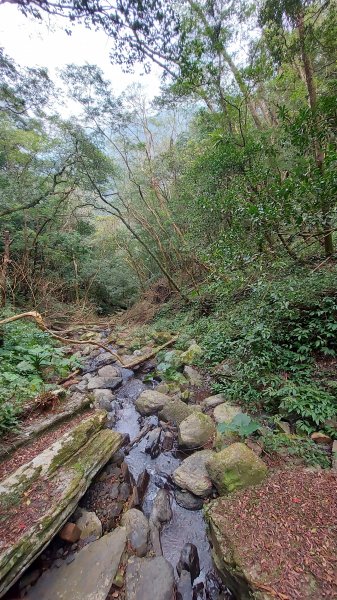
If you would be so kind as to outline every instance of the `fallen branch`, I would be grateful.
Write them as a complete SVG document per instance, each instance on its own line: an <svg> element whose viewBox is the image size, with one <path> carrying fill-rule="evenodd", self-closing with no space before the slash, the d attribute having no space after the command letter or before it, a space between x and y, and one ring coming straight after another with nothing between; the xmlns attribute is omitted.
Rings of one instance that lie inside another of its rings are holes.
<svg viewBox="0 0 337 600"><path fill-rule="evenodd" d="M128 454L132 448L142 440L153 427L153 425L149 424L142 428L140 432L124 449L125 454Z"/></svg>
<svg viewBox="0 0 337 600"><path fill-rule="evenodd" d="M42 330L46 332L52 337L63 343L68 344L89 345L93 345L103 349L109 353L113 356L125 367L123 360L119 355L103 344L99 343L100 342L78 340L70 339L59 336L48 329L43 320L41 314L35 311L31 311L29 312L23 313L9 317L0 321L0 326L5 325L20 319L24 318L33 319L36 323L38 327Z"/></svg>
<svg viewBox="0 0 337 600"><path fill-rule="evenodd" d="M178 336L176 336L164 344L156 348L148 354L141 356L127 364L123 364L123 367L131 369L140 364L154 357L158 352L167 347L173 344L178 338Z"/></svg>

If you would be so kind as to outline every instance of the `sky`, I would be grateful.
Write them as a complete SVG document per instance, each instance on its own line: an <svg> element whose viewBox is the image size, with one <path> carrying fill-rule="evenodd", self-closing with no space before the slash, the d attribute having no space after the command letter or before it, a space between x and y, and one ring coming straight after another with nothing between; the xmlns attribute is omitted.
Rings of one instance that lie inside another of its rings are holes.
<svg viewBox="0 0 337 600"><path fill-rule="evenodd" d="M4 47L6 53L22 66L40 66L47 67L52 77L56 79L57 69L71 63L82 64L86 62L97 65L103 70L106 77L112 82L115 93L119 94L129 85L135 82L139 82L144 86L146 95L151 99L159 93L160 75L158 68L154 68L150 74L142 76L142 66L136 67L134 74L125 74L119 66L111 64L109 58L109 38L102 32L97 32L86 29L83 25L78 24L74 26L72 36L67 35L63 28L67 25L66 19L45 16L42 23L29 17L25 17L14 4L1 4L0 9L0 46Z"/></svg>

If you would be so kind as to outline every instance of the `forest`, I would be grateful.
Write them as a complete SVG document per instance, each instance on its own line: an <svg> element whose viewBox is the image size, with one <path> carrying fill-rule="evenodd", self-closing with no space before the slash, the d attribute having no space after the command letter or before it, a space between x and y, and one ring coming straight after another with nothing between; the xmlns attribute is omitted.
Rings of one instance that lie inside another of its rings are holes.
<svg viewBox="0 0 337 600"><path fill-rule="evenodd" d="M185 363L200 371L211 392L241 406L240 416L218 425L219 435L232 434L262 444L266 457L287 457L328 474L337 469L337 248L337 85L336 74L337 4L332 0L172 0L118 0L110 5L100 0L17 0L13 3L30 19L60 18L68 34L80 24L108 35L111 61L129 74L139 63L146 74L156 67L161 73L160 94L152 101L137 82L118 95L97 64L69 64L53 79L47 68L20 66L0 46L0 433L4 440L17 433L32 401L46 397L64 380L84 367L79 345L68 351L72 343L97 342L107 348L106 337L90 337L91 325L108 328L113 350L127 357L122 366L133 365L138 353L158 347L157 364L143 381L160 382L168 392L185 394L182 354L197 348L194 359ZM288 589L261 580L257 599L335 598L328 573L322 576L327 587L314 597L298 586L300 596ZM10 319L31 311L39 318ZM236 598L246 597L228 585ZM332 511L334 500L326 499Z"/></svg>

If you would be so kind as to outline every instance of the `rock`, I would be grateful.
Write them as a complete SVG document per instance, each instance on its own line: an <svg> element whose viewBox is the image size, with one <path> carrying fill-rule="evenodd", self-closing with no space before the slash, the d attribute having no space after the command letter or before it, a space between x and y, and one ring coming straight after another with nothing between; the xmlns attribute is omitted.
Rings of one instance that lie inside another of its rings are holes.
<svg viewBox="0 0 337 600"><path fill-rule="evenodd" d="M336 471L337 471L337 440L335 440L333 441L332 452L332 469Z"/></svg>
<svg viewBox="0 0 337 600"><path fill-rule="evenodd" d="M181 353L180 358L183 364L186 365L191 365L195 363L197 359L201 357L203 353L203 352L200 346L194 342L185 352Z"/></svg>
<svg viewBox="0 0 337 600"><path fill-rule="evenodd" d="M186 491L177 489L174 493L177 504L187 510L201 510L203 506L203 499L200 497L198 497L191 493Z"/></svg>
<svg viewBox="0 0 337 600"><path fill-rule="evenodd" d="M118 498L118 500L125 502L128 498L131 492L130 486L128 483L124 482L122 482L119 487Z"/></svg>
<svg viewBox="0 0 337 600"><path fill-rule="evenodd" d="M99 407L101 402L104 402L106 406L110 406L109 407L108 409L104 408L102 409L110 411L111 409L111 404L115 399L116 397L110 389L104 389L98 388L93 391L93 395L96 402Z"/></svg>
<svg viewBox="0 0 337 600"><path fill-rule="evenodd" d="M97 539L102 536L102 526L101 522L95 512L90 512L84 509L81 509L81 516L77 519L76 524L80 529L81 533L80 538L83 539L93 536Z"/></svg>
<svg viewBox="0 0 337 600"><path fill-rule="evenodd" d="M191 600L193 595L193 591L192 587L190 574L187 571L183 570L180 574L179 580L177 586L177 597L176 595L177 600Z"/></svg>
<svg viewBox="0 0 337 600"><path fill-rule="evenodd" d="M162 557L148 558L141 558L133 557L129 559L126 572L126 600L173 600L174 596L174 589L175 585L173 568L169 562Z"/></svg>
<svg viewBox="0 0 337 600"><path fill-rule="evenodd" d="M115 363L116 359L111 353L104 351L98 355L95 359L95 362L98 368L108 364Z"/></svg>
<svg viewBox="0 0 337 600"><path fill-rule="evenodd" d="M158 457L160 453L160 445L161 429L162 428L158 427L150 431L146 438L146 440L145 453L150 454L151 458L153 458L153 459Z"/></svg>
<svg viewBox="0 0 337 600"><path fill-rule="evenodd" d="M148 415L155 414L162 410L167 403L171 401L169 397L166 395L156 391L157 390L144 390L140 395L136 401L135 405L140 414L144 415Z"/></svg>
<svg viewBox="0 0 337 600"><path fill-rule="evenodd" d="M177 399L178 400L172 400L165 405L163 409L159 413L159 418L163 421L172 423L178 425L191 414L194 412L194 409L188 406L181 400Z"/></svg>
<svg viewBox="0 0 337 600"><path fill-rule="evenodd" d="M213 414L215 419L217 423L227 423L227 424L231 422L235 416L242 413L240 406L231 404L228 402L220 404L214 408Z"/></svg>
<svg viewBox="0 0 337 600"><path fill-rule="evenodd" d="M146 555L147 551L149 532L149 522L141 511L134 508L124 513L121 520L121 525L125 527L128 541L138 557L142 557Z"/></svg>
<svg viewBox="0 0 337 600"><path fill-rule="evenodd" d="M180 423L178 430L178 442L180 447L190 449L200 448L213 441L216 432L214 424L211 418L208 416L198 412L194 412Z"/></svg>
<svg viewBox="0 0 337 600"><path fill-rule="evenodd" d="M164 394L168 394L170 390L169 385L165 383L161 383L156 387L156 391L157 391Z"/></svg>
<svg viewBox="0 0 337 600"><path fill-rule="evenodd" d="M124 528L118 527L117 529L86 546L77 554L75 560L68 564L63 563L59 569L46 571L40 578L35 586L28 591L27 600L54 600L59 599L84 600L106 600L117 571L126 545L126 532Z"/></svg>
<svg viewBox="0 0 337 600"><path fill-rule="evenodd" d="M222 591L222 585L220 579L213 572L209 572L206 576L205 581L205 586L206 596L207 600L219 600L221 591Z"/></svg>
<svg viewBox="0 0 337 600"><path fill-rule="evenodd" d="M225 401L225 396L222 394L218 394L205 398L202 402L202 407L206 409L210 409L214 408L220 404L224 403Z"/></svg>
<svg viewBox="0 0 337 600"><path fill-rule="evenodd" d="M325 434L322 432L314 432L310 437L316 444L323 445L331 445L332 443L332 438L326 434Z"/></svg>
<svg viewBox="0 0 337 600"><path fill-rule="evenodd" d="M113 378L120 377L121 375L120 369L112 365L108 365L101 367L98 371L98 375L99 377L108 378Z"/></svg>
<svg viewBox="0 0 337 600"><path fill-rule="evenodd" d="M63 526L58 535L63 540L70 543L74 543L78 541L80 539L81 535L81 530L76 524L69 522Z"/></svg>
<svg viewBox="0 0 337 600"><path fill-rule="evenodd" d="M192 386L201 386L203 381L201 376L197 370L190 366L186 365L185 366L183 372L185 376L189 381Z"/></svg>
<svg viewBox="0 0 337 600"><path fill-rule="evenodd" d="M209 475L212 481L215 485L220 495L226 494L233 491L251 486L262 482L267 474L267 467L263 461L249 448L245 444L238 442L229 446L218 453L213 453L209 460L207 461L206 466Z"/></svg>
<svg viewBox="0 0 337 600"><path fill-rule="evenodd" d="M154 501L153 506L150 517L150 523L159 528L165 523L169 522L172 517L172 512L170 500L170 496L167 490L161 488L157 493Z"/></svg>
<svg viewBox="0 0 337 600"><path fill-rule="evenodd" d="M105 377L91 377L88 381L88 391L92 391L96 389L111 389L109 390L115 389L121 385L122 381L122 377L115 377L111 378Z"/></svg>
<svg viewBox="0 0 337 600"><path fill-rule="evenodd" d="M203 450L193 454L185 459L177 469L172 473L172 478L176 485L183 489L187 490L193 494L200 497L206 497L212 492L212 483L206 468L206 463L210 460L214 453L210 450Z"/></svg>
<svg viewBox="0 0 337 600"><path fill-rule="evenodd" d="M179 561L177 565L177 571L178 575L181 575L182 571L186 571L190 574L190 578L192 585L194 581L200 574L200 569L199 558L197 549L195 545L190 543L186 543L183 548L181 552Z"/></svg>
<svg viewBox="0 0 337 600"><path fill-rule="evenodd" d="M285 421L282 420L277 423L277 429L281 432L286 434L289 435L291 434L290 424L286 421Z"/></svg>
<svg viewBox="0 0 337 600"><path fill-rule="evenodd" d="M3 508L15 495L16 503L13 519L25 512L27 499L25 493L31 488L33 483L40 481L41 485L36 499L33 492L30 496L31 503L39 502L39 511L32 524L23 527L16 535L11 544L5 547L0 545L0 596L4 593L37 556L51 539L62 527L72 513L96 474L122 445L123 439L121 434L106 429L101 430L106 421L106 412L98 411L75 426L50 447L45 450L0 483L0 502Z"/></svg>

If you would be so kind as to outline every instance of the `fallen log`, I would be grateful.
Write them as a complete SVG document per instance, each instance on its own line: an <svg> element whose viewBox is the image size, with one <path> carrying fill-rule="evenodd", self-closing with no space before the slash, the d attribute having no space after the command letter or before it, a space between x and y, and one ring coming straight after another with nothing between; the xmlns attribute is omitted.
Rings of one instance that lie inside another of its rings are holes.
<svg viewBox="0 0 337 600"><path fill-rule="evenodd" d="M160 351L176 342L179 336L175 336L168 341L162 345L156 348L155 348L149 353L145 355L137 357L138 358L134 360L127 364L125 364L121 365L125 368L131 369L154 357ZM1 321L0 324L1 326Z"/></svg>
<svg viewBox="0 0 337 600"><path fill-rule="evenodd" d="M73 428L63 436L54 444L0 483L0 509L2 517L0 521L0 597L2 597L48 544L51 539L61 528L74 510L80 499L86 491L95 475L122 445L123 439L121 434L102 428L106 420L106 411L99 411Z"/></svg>

